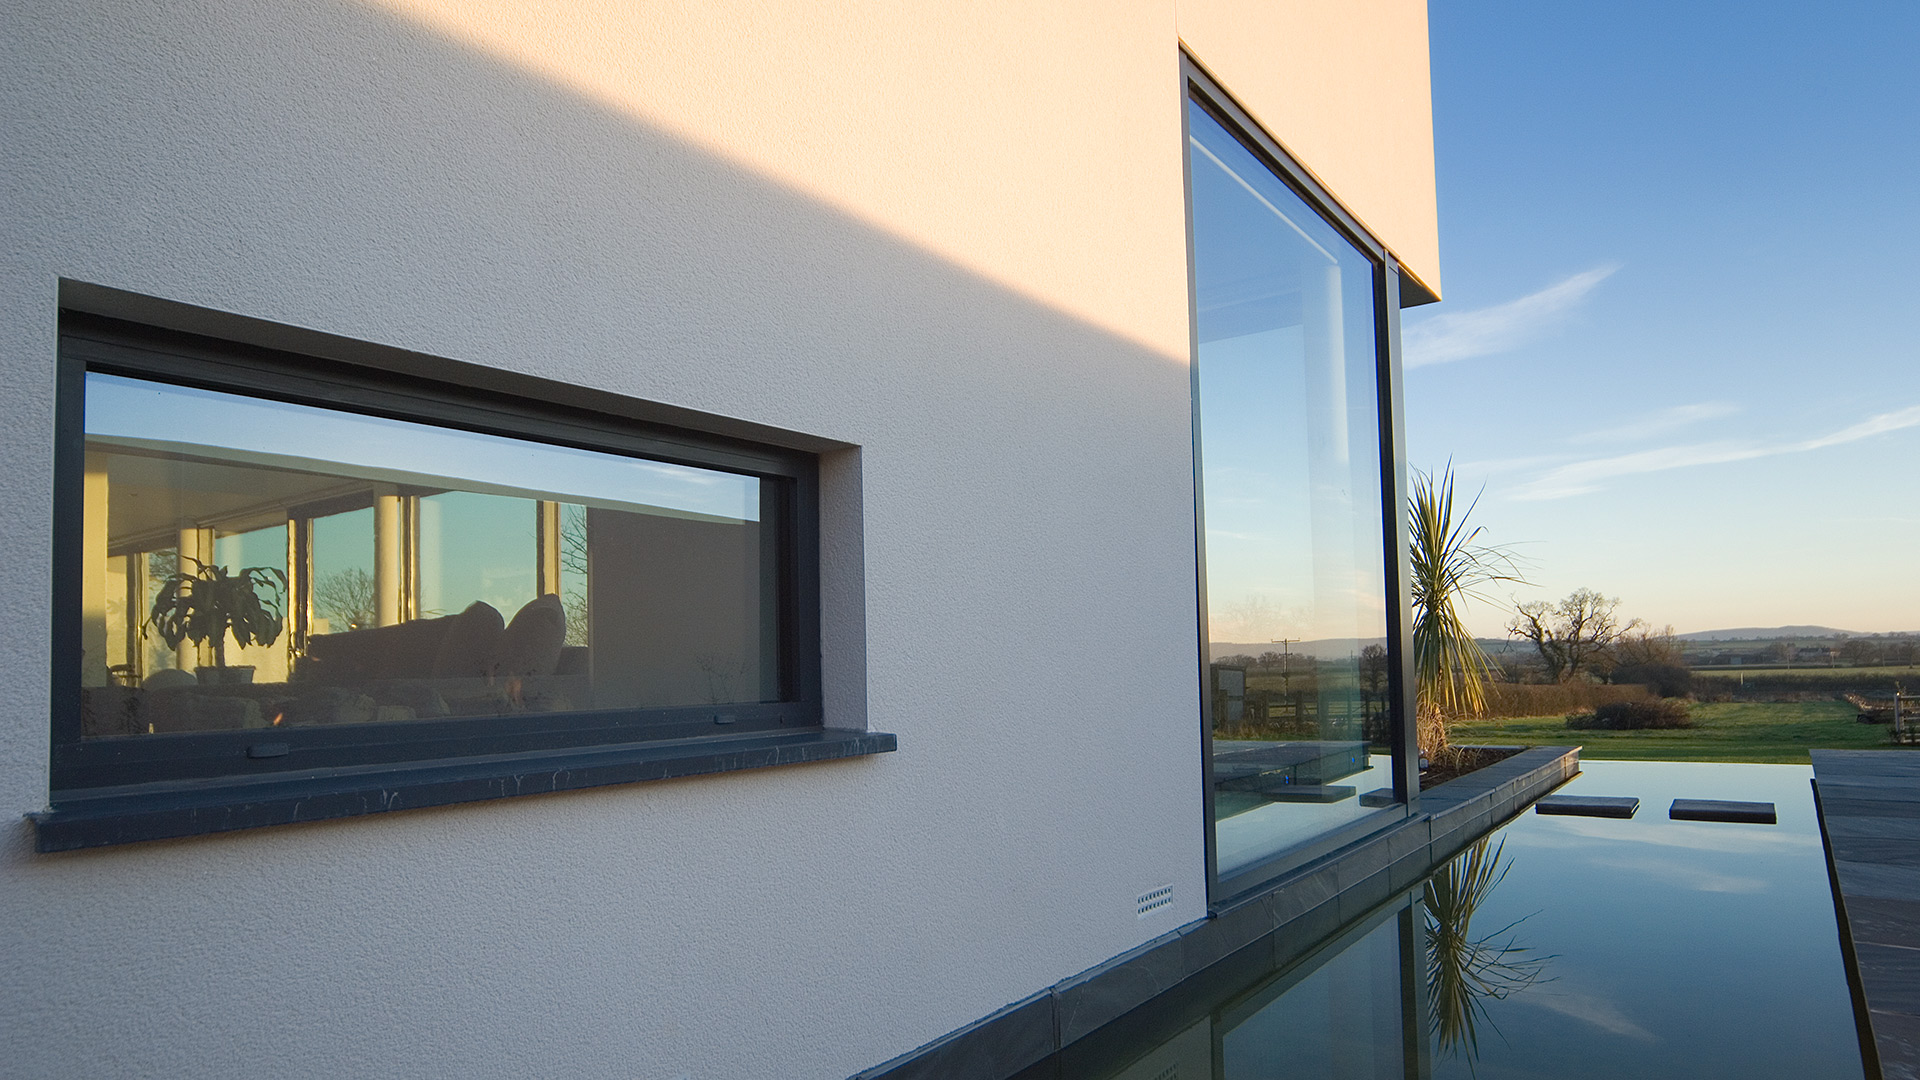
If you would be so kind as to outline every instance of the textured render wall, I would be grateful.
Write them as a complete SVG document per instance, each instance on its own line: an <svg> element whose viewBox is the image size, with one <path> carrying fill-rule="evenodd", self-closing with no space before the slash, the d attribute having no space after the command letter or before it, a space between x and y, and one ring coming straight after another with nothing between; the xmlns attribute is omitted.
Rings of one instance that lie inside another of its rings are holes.
<svg viewBox="0 0 1920 1080"><path fill-rule="evenodd" d="M1180 38L1253 116L1311 171L1401 260L1403 267L1438 296L1440 278L1426 0L1274 0L1257 4L1239 0L1176 0Z"/></svg>
<svg viewBox="0 0 1920 1080"><path fill-rule="evenodd" d="M0 899L0 1058L16 1076L501 1075L727 1078L840 1076L887 1058L1202 914L1184 243L1174 13L1167 3L875 5L832 17L756 4L533 6L142 4L48 3L0 17L0 389L0 611ZM58 856L33 856L20 814L46 803L48 548L55 290L63 277L704 410L857 447L830 461L828 558L865 564L864 591L841 583L829 595L832 672L865 643L865 679L830 678L832 718L898 732L903 750L881 758L440 809ZM1137 921L1134 896L1169 881L1173 910Z"/></svg>

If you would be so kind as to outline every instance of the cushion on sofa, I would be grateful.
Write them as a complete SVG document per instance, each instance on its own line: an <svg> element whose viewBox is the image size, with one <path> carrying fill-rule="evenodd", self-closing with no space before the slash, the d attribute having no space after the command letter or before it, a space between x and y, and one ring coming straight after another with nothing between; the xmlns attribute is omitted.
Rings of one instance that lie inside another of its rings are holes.
<svg viewBox="0 0 1920 1080"><path fill-rule="evenodd" d="M500 637L495 652L493 674L503 678L539 678L552 675L557 667L565 641L566 621L564 609L558 595L548 594L531 601L520 609Z"/></svg>
<svg viewBox="0 0 1920 1080"><path fill-rule="evenodd" d="M460 613L445 619L448 625L431 665L431 675L436 678L481 677L486 675L505 627L503 618L497 609L483 601L475 601Z"/></svg>

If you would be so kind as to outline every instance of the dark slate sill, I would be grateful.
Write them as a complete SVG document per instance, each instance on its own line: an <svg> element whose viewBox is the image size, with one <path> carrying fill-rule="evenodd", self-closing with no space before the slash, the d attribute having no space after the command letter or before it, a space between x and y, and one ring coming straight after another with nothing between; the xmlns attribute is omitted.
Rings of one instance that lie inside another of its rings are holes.
<svg viewBox="0 0 1920 1080"><path fill-rule="evenodd" d="M894 734L840 729L813 729L799 732L762 733L441 760L393 766L343 768L238 780L163 783L63 792L49 811L27 815L36 829L36 850L45 853L594 787L863 756L897 750Z"/></svg>
<svg viewBox="0 0 1920 1080"><path fill-rule="evenodd" d="M1534 747L1422 793L1412 816L1302 867L1186 926L1171 928L1158 937L891 1060L857 1073L852 1080L1034 1080L1068 1071L1057 1056L1088 1049L1113 1032L1152 1018L1134 1011L1147 1004L1207 993L1207 986L1242 985L1261 974L1279 971L1339 931L1413 886L1454 855L1578 773L1579 747Z"/></svg>

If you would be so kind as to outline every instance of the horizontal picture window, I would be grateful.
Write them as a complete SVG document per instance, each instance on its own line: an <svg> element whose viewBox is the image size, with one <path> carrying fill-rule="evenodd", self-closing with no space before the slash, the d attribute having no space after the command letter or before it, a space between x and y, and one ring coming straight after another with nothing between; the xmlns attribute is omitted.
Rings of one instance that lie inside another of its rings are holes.
<svg viewBox="0 0 1920 1080"><path fill-rule="evenodd" d="M820 725L811 456L288 355L76 316L63 339L62 590L70 621L56 656L55 787L83 788L722 735Z"/></svg>

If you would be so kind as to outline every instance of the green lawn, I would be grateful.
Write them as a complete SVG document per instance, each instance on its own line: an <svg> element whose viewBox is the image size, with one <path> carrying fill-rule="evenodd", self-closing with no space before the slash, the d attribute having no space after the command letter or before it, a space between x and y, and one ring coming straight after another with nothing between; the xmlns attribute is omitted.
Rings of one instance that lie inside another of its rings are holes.
<svg viewBox="0 0 1920 1080"><path fill-rule="evenodd" d="M1691 729L1625 732L1568 730L1563 716L1457 722L1451 729L1451 741L1469 744L1580 745L1583 758L1598 760L1653 760L1808 764L1810 748L1888 748L1888 729L1885 725L1857 723L1855 708L1844 702L1810 702L1802 703L1724 703L1692 705L1691 712L1696 725Z"/></svg>

